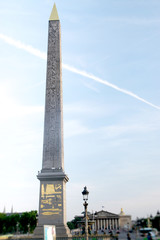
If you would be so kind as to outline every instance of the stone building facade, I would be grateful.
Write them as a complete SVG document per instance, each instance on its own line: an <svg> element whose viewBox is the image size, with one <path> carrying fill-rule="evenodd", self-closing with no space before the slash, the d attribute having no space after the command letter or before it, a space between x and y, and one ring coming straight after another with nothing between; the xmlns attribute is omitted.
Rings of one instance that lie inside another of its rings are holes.
<svg viewBox="0 0 160 240"><path fill-rule="evenodd" d="M125 215L123 211L123 209L122 208L120 214L117 214L102 210L91 214L91 213L88 212L88 220L90 227L93 232L106 232L110 230L112 230L116 231L120 229L127 229L127 230L131 229L131 215ZM84 216L75 216L78 217L82 220L83 223L84 219ZM80 228L82 227L80 223Z"/></svg>
<svg viewBox="0 0 160 240"><path fill-rule="evenodd" d="M121 229L122 229L122 228L127 230L131 229L132 225L131 220L131 215L125 215L125 213L124 213L122 208L121 207L121 211L119 215L119 225Z"/></svg>
<svg viewBox="0 0 160 240"><path fill-rule="evenodd" d="M95 214L90 214L89 216L89 220L94 221L94 223L92 225L92 230L96 231L103 230L119 229L119 215L109 212L103 210L101 211L93 213Z"/></svg>

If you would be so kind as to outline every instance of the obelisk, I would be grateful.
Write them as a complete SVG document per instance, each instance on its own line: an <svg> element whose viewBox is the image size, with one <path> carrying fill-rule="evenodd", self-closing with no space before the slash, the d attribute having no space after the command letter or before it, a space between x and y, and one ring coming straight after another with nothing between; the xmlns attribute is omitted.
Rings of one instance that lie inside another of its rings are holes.
<svg viewBox="0 0 160 240"><path fill-rule="evenodd" d="M49 21L48 42L47 67L46 87L45 110L44 132L43 151L42 170L39 172L37 177L40 181L39 213L38 221L38 225L35 230L34 235L43 235L43 225L56 225L56 232L57 236L62 236L66 237L70 235L69 230L66 224L66 195L65 197L66 182L69 180L64 171L63 137L63 111L62 88L62 71L61 48L61 38L60 23L56 7L56 5L54 4Z"/></svg>

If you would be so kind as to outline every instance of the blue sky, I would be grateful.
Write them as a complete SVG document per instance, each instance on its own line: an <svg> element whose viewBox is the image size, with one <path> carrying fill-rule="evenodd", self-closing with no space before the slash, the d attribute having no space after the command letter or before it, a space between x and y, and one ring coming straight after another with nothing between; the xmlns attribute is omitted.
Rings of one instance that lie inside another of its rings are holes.
<svg viewBox="0 0 160 240"><path fill-rule="evenodd" d="M137 217L146 217L151 214L155 215L159 207L160 196L159 187L160 150L159 146L160 138L160 83L159 79L160 73L160 2L155 0L91 0L57 0L56 5L61 22L62 40L63 82L64 122L64 149L65 171L70 179L67 185L67 219L69 220L83 211L83 206L81 193L85 184L89 191L89 211L98 211L102 209L119 214L121 206L126 214L131 214L133 219ZM0 187L1 191L0 204L0 212L5 206L8 213L13 205L14 211L22 211L34 209L38 209L39 193L39 182L36 178L37 171L41 169L42 161L45 88L46 72L46 57L48 33L48 21L54 2L50 0L7 0L0 2L0 107L1 114L0 121L0 143L1 147L0 156L1 163L0 174Z"/></svg>

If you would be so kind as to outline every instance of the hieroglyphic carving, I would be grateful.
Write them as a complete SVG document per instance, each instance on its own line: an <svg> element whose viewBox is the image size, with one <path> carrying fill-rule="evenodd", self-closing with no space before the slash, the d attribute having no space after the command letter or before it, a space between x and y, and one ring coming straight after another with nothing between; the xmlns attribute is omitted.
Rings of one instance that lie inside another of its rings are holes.
<svg viewBox="0 0 160 240"><path fill-rule="evenodd" d="M60 26L58 22L54 21L50 21L49 24L48 52L47 71L46 94L45 117L44 136L43 159L43 168L63 168L63 124L62 119L63 121L62 110L62 89L61 68L60 37Z"/></svg>
<svg viewBox="0 0 160 240"><path fill-rule="evenodd" d="M40 211L42 215L60 215L62 212L62 185L60 184L42 184L41 187L41 192L40 207Z"/></svg>

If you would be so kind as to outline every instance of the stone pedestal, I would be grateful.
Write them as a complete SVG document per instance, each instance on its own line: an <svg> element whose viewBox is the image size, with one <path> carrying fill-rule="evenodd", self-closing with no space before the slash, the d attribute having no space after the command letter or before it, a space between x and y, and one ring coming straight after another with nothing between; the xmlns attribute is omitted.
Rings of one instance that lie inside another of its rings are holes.
<svg viewBox="0 0 160 240"><path fill-rule="evenodd" d="M34 235L41 236L43 235L43 231L44 225L55 225L56 227L56 235L59 237L66 237L70 236L70 232L66 224L66 213L65 215L66 209L66 182L68 181L68 177L60 170L59 171L55 170L42 170L38 175L37 177L40 181L40 191L39 206L39 210L38 225L34 231Z"/></svg>

